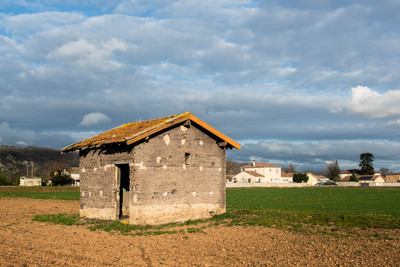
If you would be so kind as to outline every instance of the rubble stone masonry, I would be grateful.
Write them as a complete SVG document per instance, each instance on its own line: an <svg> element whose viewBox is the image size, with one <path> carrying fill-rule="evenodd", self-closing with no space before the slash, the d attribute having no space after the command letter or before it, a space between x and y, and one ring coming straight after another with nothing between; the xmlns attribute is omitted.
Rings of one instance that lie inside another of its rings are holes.
<svg viewBox="0 0 400 267"><path fill-rule="evenodd" d="M224 148L217 145L218 139L211 136L201 128L194 124L187 126L180 124L140 142L129 146L123 145L110 145L103 148L84 150L80 152L81 198L81 205L80 210L81 216L104 219L118 219L119 211L118 178L118 164L129 164L129 176L130 180L128 198L128 203L123 203L129 207L129 221L133 224L158 224L204 218L208 218L215 214L225 213L225 169L226 153Z"/></svg>

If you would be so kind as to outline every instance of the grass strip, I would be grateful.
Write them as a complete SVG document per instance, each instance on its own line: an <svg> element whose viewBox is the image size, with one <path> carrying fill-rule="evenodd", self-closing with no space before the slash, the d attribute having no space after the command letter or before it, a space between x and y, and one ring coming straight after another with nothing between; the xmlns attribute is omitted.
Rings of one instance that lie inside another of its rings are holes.
<svg viewBox="0 0 400 267"><path fill-rule="evenodd" d="M172 223L158 226L144 225L135 225L125 224L119 221L111 221L80 218L78 214L58 214L36 215L33 220L43 222L66 225L85 225L90 230L95 231L99 230L124 235L153 235L183 233L205 233L204 228L217 225L230 226L260 226L287 230L296 232L307 233L312 233L314 226L330 227L331 231L345 230L354 228L369 229L400 229L400 217L388 215L364 214L352 214L302 211L262 210L233 209L224 214L217 215L207 220L202 220L188 221L184 223Z"/></svg>
<svg viewBox="0 0 400 267"><path fill-rule="evenodd" d="M9 198L12 197L21 198L42 199L46 199L67 200L79 200L80 198L80 192L76 192L72 191L70 192L66 191L64 192L4 192L0 193L0 198L3 197Z"/></svg>
<svg viewBox="0 0 400 267"><path fill-rule="evenodd" d="M66 225L70 226L71 225L82 225L81 219L78 214L65 214L59 213L61 214L44 214L36 215L33 217L33 221L44 222L49 222L55 224Z"/></svg>

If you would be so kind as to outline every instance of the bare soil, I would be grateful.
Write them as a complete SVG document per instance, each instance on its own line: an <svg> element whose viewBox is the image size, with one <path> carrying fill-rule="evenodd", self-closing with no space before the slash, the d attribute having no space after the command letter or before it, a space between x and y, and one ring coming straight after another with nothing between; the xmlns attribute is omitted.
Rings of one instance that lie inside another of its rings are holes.
<svg viewBox="0 0 400 267"><path fill-rule="evenodd" d="M239 266L270 265L277 266L400 266L400 230L360 230L358 234L354 234L343 237L320 234L304 234L263 227L228 227L222 226L205 228L203 233L189 233L167 234L156 236L125 236L99 231L90 231L84 226L65 226L31 221L34 214L67 213L77 213L79 209L79 201L40 200L17 198L0 198L0 266L42 266L59 265L76 266L101 266L105 265L124 266Z"/></svg>

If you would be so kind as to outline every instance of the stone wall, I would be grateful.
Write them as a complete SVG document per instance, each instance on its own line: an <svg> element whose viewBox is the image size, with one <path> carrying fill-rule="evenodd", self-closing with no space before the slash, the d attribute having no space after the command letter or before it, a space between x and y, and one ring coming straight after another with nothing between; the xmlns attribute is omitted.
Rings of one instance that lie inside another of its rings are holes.
<svg viewBox="0 0 400 267"><path fill-rule="evenodd" d="M174 221L182 221L190 219L208 218L212 215L225 212L225 150L217 146L217 141L203 132L196 125L192 125L188 128L184 126L178 126L151 139L146 143L141 143L134 148L136 169L130 214L130 223L145 223L156 224Z"/></svg>
<svg viewBox="0 0 400 267"><path fill-rule="evenodd" d="M131 148L124 146L120 147L114 146L109 146L107 150L103 149L97 149L87 150L80 153L80 171L81 205L80 214L89 218L110 219L117 219L117 202L118 198L116 198L117 191L116 172L116 166L112 162L133 160L133 156L131 153Z"/></svg>
<svg viewBox="0 0 400 267"><path fill-rule="evenodd" d="M217 146L217 140L211 137L195 125L185 126L179 125L139 143L132 146L110 146L106 149L95 149L81 152L80 157L81 191L81 215L91 218L112 219L118 219L117 208L119 204L117 192L117 164L125 163L129 164L130 181L129 196L129 203L130 223L137 224L157 224L192 219L207 218L213 215L225 212L225 150Z"/></svg>

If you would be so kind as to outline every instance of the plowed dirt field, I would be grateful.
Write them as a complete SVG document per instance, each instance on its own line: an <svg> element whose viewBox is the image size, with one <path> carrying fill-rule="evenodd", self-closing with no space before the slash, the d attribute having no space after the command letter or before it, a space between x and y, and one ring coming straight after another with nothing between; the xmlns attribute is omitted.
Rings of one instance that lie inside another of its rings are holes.
<svg viewBox="0 0 400 267"><path fill-rule="evenodd" d="M343 237L320 234L303 234L262 227L211 227L204 229L204 233L189 233L167 234L155 236L125 236L99 231L90 231L84 226L64 226L32 221L32 217L36 214L63 213L77 213L79 209L79 201L40 200L19 198L0 198L0 266L101 266L105 265L122 266L255 266L263 265L270 266L400 266L400 230L360 230L360 234Z"/></svg>

